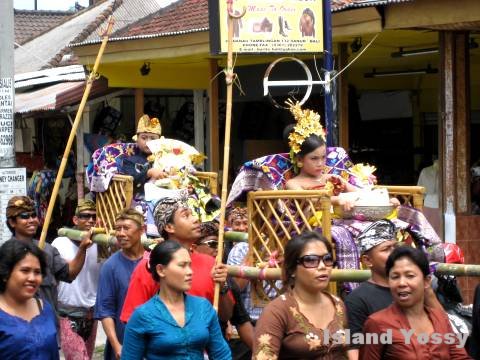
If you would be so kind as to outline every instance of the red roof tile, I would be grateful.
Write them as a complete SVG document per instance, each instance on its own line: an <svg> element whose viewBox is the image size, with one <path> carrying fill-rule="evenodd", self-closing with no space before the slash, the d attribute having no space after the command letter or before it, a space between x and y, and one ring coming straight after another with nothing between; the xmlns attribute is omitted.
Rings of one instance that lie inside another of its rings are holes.
<svg viewBox="0 0 480 360"><path fill-rule="evenodd" d="M181 32L206 31L209 27L208 8L208 0L180 0L161 10L132 24L117 31L111 36L111 40L122 40L126 38L133 38L152 37L166 35L171 35ZM355 7L361 7L381 5L392 3L404 2L413 0L331 0L331 8L333 12ZM78 42L74 45L81 45Z"/></svg>
<svg viewBox="0 0 480 360"><path fill-rule="evenodd" d="M172 4L156 13L141 20L129 26L118 31L111 37L128 37L171 32L187 31L202 29L207 29L209 24L208 15L208 0L182 0Z"/></svg>
<svg viewBox="0 0 480 360"><path fill-rule="evenodd" d="M56 11L34 10L20 10L14 9L14 24L15 42L19 44L23 44L32 38L37 36L46 31L58 25L74 14L74 12L66 11Z"/></svg>

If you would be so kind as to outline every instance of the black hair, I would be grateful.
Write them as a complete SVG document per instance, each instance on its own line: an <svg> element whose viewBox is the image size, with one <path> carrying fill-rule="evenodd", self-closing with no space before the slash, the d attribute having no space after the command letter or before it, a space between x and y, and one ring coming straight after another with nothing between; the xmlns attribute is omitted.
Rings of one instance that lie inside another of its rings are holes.
<svg viewBox="0 0 480 360"><path fill-rule="evenodd" d="M318 148L322 146L326 146L326 142L325 141L322 137L315 134L312 134L304 140L300 147L300 152L299 150L298 156L302 156L302 157L314 151Z"/></svg>
<svg viewBox="0 0 480 360"><path fill-rule="evenodd" d="M11 226L9 222L9 219L12 219L12 221L16 221L15 217L11 217L6 219L6 224L8 228L12 234L13 235L15 235L15 231L14 227Z"/></svg>
<svg viewBox="0 0 480 360"><path fill-rule="evenodd" d="M327 249L330 254L332 253L332 247L330 243L323 235L316 231L306 231L301 234L295 236L290 240L286 243L284 254L284 263L282 271L284 285L291 285L292 276L295 272L297 266L297 262L303 250L307 244L315 241L319 241L323 243Z"/></svg>
<svg viewBox="0 0 480 360"><path fill-rule="evenodd" d="M429 263L427 257L424 252L418 249L407 246L400 246L395 249L389 256L386 263L386 272L387 276L388 276L396 261L402 258L407 258L417 266L422 272L425 278L430 274Z"/></svg>
<svg viewBox="0 0 480 360"><path fill-rule="evenodd" d="M306 15L310 16L310 17L312 20L313 24L315 24L315 16L313 12L310 8L305 8L302 14L302 15Z"/></svg>
<svg viewBox="0 0 480 360"><path fill-rule="evenodd" d="M165 240L154 247L150 254L149 265L149 270L151 273L154 281L159 282L160 278L156 270L156 266L160 264L164 266L168 265L173 258L173 254L184 247L179 243L175 241L171 240Z"/></svg>
<svg viewBox="0 0 480 360"><path fill-rule="evenodd" d="M24 259L29 254L34 256L39 260L42 276L45 277L47 270L47 263L43 251L34 244L22 242L22 241L14 239L10 239L3 244L0 248L0 293L3 293L6 289L6 284L11 275L12 272L17 263Z"/></svg>

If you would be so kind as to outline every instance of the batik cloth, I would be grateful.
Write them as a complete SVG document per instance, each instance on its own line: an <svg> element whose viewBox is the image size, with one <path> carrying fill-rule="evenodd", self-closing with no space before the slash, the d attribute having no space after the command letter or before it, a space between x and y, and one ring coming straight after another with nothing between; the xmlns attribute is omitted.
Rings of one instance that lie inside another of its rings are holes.
<svg viewBox="0 0 480 360"><path fill-rule="evenodd" d="M96 150L92 155L92 159L87 168L87 180L90 191L95 192L102 192L106 191L113 176L118 173L119 161L125 156L141 156L142 154L136 143L116 143L108 145Z"/></svg>
<svg viewBox="0 0 480 360"><path fill-rule="evenodd" d="M32 177L28 185L27 194L30 198L34 200L35 206L35 211L38 217L41 226L43 224L46 214L51 194L55 183L56 175L56 171L52 170L42 170L40 171L35 171L32 175Z"/></svg>
<svg viewBox="0 0 480 360"><path fill-rule="evenodd" d="M74 319L70 319L67 317L60 317L59 320L61 341L61 345L65 360L88 360L92 359L95 343L98 320Z"/></svg>

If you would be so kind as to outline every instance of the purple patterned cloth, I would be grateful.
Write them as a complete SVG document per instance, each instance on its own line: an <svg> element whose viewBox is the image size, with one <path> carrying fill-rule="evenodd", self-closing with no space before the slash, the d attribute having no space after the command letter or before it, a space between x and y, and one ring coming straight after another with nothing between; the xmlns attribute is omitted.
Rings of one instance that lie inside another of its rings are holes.
<svg viewBox="0 0 480 360"><path fill-rule="evenodd" d="M282 190L286 181L295 176L288 152L279 154L269 155L245 163L242 167L233 184L227 202L227 206L235 201L244 201L244 195L250 191L265 190ZM359 257L359 251L355 240L358 235L371 224L371 222L354 220L334 219L332 229L332 238L335 244L337 261L339 269L356 269L360 268ZM412 228L419 232L426 240L427 250L433 248L441 241L423 214L415 208L401 206L398 211L398 218L392 220L397 229L407 229ZM363 187L362 182L347 170L354 165L345 150L339 147L328 147L326 165L331 173L341 176L349 181L349 183L360 188ZM344 289L348 292L354 289L359 284L353 283L344 283Z"/></svg>
<svg viewBox="0 0 480 360"><path fill-rule="evenodd" d="M292 164L288 153L281 153L279 154L268 155L246 162L241 168L232 186L227 202L227 206L233 202L242 198L243 194L250 191L265 190L279 190L283 189L286 182L290 179L295 176ZM351 184L358 187L363 187L361 181L352 174L347 171L354 165L347 153L342 147L328 147L327 152L326 165L329 173L341 176Z"/></svg>
<svg viewBox="0 0 480 360"><path fill-rule="evenodd" d="M132 156L137 156L142 154L136 143L116 143L108 145L96 150L92 155L92 159L87 168L87 179L90 191L95 192L102 192L106 191L112 178L118 171L117 159L123 155Z"/></svg>

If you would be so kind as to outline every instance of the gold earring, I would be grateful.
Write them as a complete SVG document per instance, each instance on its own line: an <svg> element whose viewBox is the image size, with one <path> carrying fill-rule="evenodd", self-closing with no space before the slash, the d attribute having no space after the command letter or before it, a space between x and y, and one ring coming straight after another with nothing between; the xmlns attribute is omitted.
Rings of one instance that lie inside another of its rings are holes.
<svg viewBox="0 0 480 360"><path fill-rule="evenodd" d="M303 167L303 163L302 162L298 162L297 165L298 168L302 168Z"/></svg>

